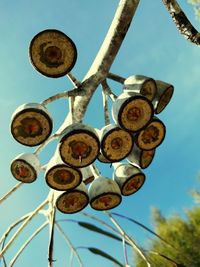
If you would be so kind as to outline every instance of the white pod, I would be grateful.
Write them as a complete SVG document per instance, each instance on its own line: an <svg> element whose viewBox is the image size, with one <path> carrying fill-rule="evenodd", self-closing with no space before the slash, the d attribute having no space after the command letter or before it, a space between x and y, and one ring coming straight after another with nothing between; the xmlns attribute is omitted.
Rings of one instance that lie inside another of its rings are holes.
<svg viewBox="0 0 200 267"><path fill-rule="evenodd" d="M147 168L151 163L154 157L155 153L155 149L149 150L142 150L136 145L134 145L133 149L130 154L129 154L127 158L128 162L139 167L143 169Z"/></svg>
<svg viewBox="0 0 200 267"><path fill-rule="evenodd" d="M80 169L82 176L83 181L85 185L86 185L92 182L95 178L93 173L91 169L91 166L87 166L89 167L85 167Z"/></svg>
<svg viewBox="0 0 200 267"><path fill-rule="evenodd" d="M80 123L76 123L67 127L64 132L59 143L59 152L63 161L67 164L74 167L80 168L85 167L89 165L94 162L98 155L100 150L100 144L98 136L95 130L91 127L87 125Z"/></svg>
<svg viewBox="0 0 200 267"><path fill-rule="evenodd" d="M173 95L174 90L174 86L165 82L156 80L158 81L156 81L157 88L157 92L155 97L153 101L154 108L155 110L155 114L158 114L164 110L165 108L169 103Z"/></svg>
<svg viewBox="0 0 200 267"><path fill-rule="evenodd" d="M133 147L133 139L131 133L113 124L109 124L102 128L101 133L100 142L101 148L101 152L106 159L111 162L121 161L122 160L128 155L129 155Z"/></svg>
<svg viewBox="0 0 200 267"><path fill-rule="evenodd" d="M135 141L138 147L143 150L150 150L154 149L160 145L163 141L165 137L166 132L166 128L164 124L161 120L156 117L154 117L150 123L142 130L135 136Z"/></svg>
<svg viewBox="0 0 200 267"><path fill-rule="evenodd" d="M113 174L113 178L115 182L116 181L120 188L121 192L122 195L127 196L132 194L136 192L141 188L145 181L145 176L138 167L134 166L130 164L126 164L122 163L123 164L118 163L114 163L113 165L115 169Z"/></svg>
<svg viewBox="0 0 200 267"><path fill-rule="evenodd" d="M82 175L81 171L73 167L71 167L65 164L62 160L57 150L54 155L51 159L47 166L45 173L45 178L48 185L52 188L56 190L67 190L72 189L76 187L81 183L82 179Z"/></svg>
<svg viewBox="0 0 200 267"><path fill-rule="evenodd" d="M15 140L24 145L29 146L36 146L40 144L46 140L50 135L51 134L53 125L51 117L48 111L43 105L36 103L27 103L29 104L24 104L18 107L11 117L11 133L13 136Z"/></svg>
<svg viewBox="0 0 200 267"><path fill-rule="evenodd" d="M100 176L99 175L92 183L89 187L89 192L90 204L93 209L98 210L108 210L114 208L120 204L122 199L119 186L116 182L106 177Z"/></svg>
<svg viewBox="0 0 200 267"><path fill-rule="evenodd" d="M39 160L35 154L28 153L24 153L19 155L11 162L11 172L14 177L18 180L24 183L31 183L35 181L40 171L40 164Z"/></svg>
<svg viewBox="0 0 200 267"><path fill-rule="evenodd" d="M113 104L112 111L112 115L114 122L120 126L120 127L124 129L132 132L136 132L144 128L149 122L152 118L153 114L153 105L148 99L141 95L134 93L129 93L131 92L127 93L123 93L117 98Z"/></svg>
<svg viewBox="0 0 200 267"><path fill-rule="evenodd" d="M153 100L157 91L157 88L155 80L149 77L148 77L141 75L133 75L129 77L124 81L124 92L134 92L139 93L151 101Z"/></svg>
<svg viewBox="0 0 200 267"><path fill-rule="evenodd" d="M56 201L55 202L57 209L63 213L68 214L76 213L80 211L85 208L88 204L89 202L88 191L86 185L83 183L81 183L78 187L72 190L64 191L56 191L55 196Z"/></svg>

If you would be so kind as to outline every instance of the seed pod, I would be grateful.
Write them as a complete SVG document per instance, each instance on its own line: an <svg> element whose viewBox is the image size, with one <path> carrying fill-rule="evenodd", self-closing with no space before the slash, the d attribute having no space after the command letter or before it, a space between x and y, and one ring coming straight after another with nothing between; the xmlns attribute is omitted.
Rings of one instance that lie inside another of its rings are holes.
<svg viewBox="0 0 200 267"><path fill-rule="evenodd" d="M65 191L57 191L56 194L55 198L56 200L56 205L57 209L61 211L62 213L69 214L76 213L80 211L86 207L88 205L89 201L88 193L87 188L84 183L81 183L76 189Z"/></svg>
<svg viewBox="0 0 200 267"><path fill-rule="evenodd" d="M124 81L124 92L133 92L138 93L142 95L151 101L153 100L157 91L156 83L154 79L141 75L133 75L129 77Z"/></svg>
<svg viewBox="0 0 200 267"><path fill-rule="evenodd" d="M54 29L49 29L41 32L36 35L32 40L30 44L29 52L30 58L32 64L36 69L38 71L45 76L55 78L60 77L65 75L72 69L75 64L77 57L77 50L75 45L73 41L66 35L62 32Z"/></svg>
<svg viewBox="0 0 200 267"><path fill-rule="evenodd" d="M27 153L25 153L18 155L11 163L11 172L14 177L18 180L24 183L31 183L35 181L39 173L40 169L40 163L36 155Z"/></svg>
<svg viewBox="0 0 200 267"><path fill-rule="evenodd" d="M85 185L86 185L92 182L94 179L95 178L90 166L83 168L80 169L82 176L83 181Z"/></svg>
<svg viewBox="0 0 200 267"><path fill-rule="evenodd" d="M93 128L87 125L81 124L82 123L77 123L69 126L68 126L64 132L59 144L59 152L63 161L70 166L76 167L79 168L85 167L91 164L97 157L99 153L100 147L100 143L98 137L98 136Z"/></svg>
<svg viewBox="0 0 200 267"><path fill-rule="evenodd" d="M76 187L80 184L82 180L82 176L81 171L75 168L69 166L65 164L64 163L60 157L59 153L56 151L55 155L52 158L48 164L47 167L45 174L45 178L48 185L52 188L56 190L63 190L61 191L72 189Z"/></svg>
<svg viewBox="0 0 200 267"><path fill-rule="evenodd" d="M15 140L24 145L29 146L36 146L40 144L46 140L50 135L51 134L53 125L52 120L49 113L45 107L40 104L34 103L30 103L28 104L24 104L18 107L11 117L11 133L13 136Z"/></svg>
<svg viewBox="0 0 200 267"><path fill-rule="evenodd" d="M162 81L158 81L157 79L156 83L157 87L157 92L155 97L153 101L154 108L155 110L155 114L158 114L163 111L170 101L172 97L174 90L174 86L170 84L166 83Z"/></svg>
<svg viewBox="0 0 200 267"><path fill-rule="evenodd" d="M114 208L120 204L122 199L121 196L119 187L116 182L106 177L100 176L99 175L92 183L89 188L89 192L90 204L93 209L98 210L108 210Z"/></svg>
<svg viewBox="0 0 200 267"><path fill-rule="evenodd" d="M153 106L151 102L146 98L144 96L133 93L122 93L116 100L113 104L112 111L112 115L115 122L117 124L122 128L129 131L134 132L136 132L142 129L149 123L152 118L153 114Z"/></svg>
<svg viewBox="0 0 200 267"><path fill-rule="evenodd" d="M138 147L143 150L150 150L154 149L160 145L163 141L165 137L166 132L166 128L164 124L161 120L156 117L154 117L152 121L146 126L146 128L139 132L136 136L135 141Z"/></svg>
<svg viewBox="0 0 200 267"><path fill-rule="evenodd" d="M133 147L133 139L131 134L125 130L122 129L116 125L109 124L102 128L101 132L100 143L101 147L101 151L103 155L108 161L113 162L119 161L124 159L131 151Z"/></svg>
<svg viewBox="0 0 200 267"><path fill-rule="evenodd" d="M145 181L145 176L138 167L134 166L130 164L126 164L114 163L113 165L115 169L113 176L114 181L116 181L119 186L121 190L121 194L125 196L131 195L132 194L138 191L143 185Z"/></svg>
<svg viewBox="0 0 200 267"><path fill-rule="evenodd" d="M128 162L139 167L143 169L147 168L151 163L154 157L155 153L155 149L149 150L142 150L135 145L134 146L132 152L129 154L127 158Z"/></svg>

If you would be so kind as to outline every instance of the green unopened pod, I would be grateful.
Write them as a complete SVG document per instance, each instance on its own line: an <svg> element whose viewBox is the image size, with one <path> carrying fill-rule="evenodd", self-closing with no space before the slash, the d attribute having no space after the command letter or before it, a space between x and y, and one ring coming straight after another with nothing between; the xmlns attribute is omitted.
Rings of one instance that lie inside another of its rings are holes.
<svg viewBox="0 0 200 267"><path fill-rule="evenodd" d="M39 160L35 154L28 153L24 153L19 155L11 162L11 172L14 177L18 180L24 183L31 183L35 181L40 171L40 164Z"/></svg>
<svg viewBox="0 0 200 267"><path fill-rule="evenodd" d="M100 138L101 152L106 159L111 162L121 161L122 160L129 155L133 147L133 139L131 133L125 130L114 124L109 124L102 128Z"/></svg>
<svg viewBox="0 0 200 267"><path fill-rule="evenodd" d="M24 145L29 146L36 146L44 142L50 135L51 134L53 125L51 117L48 111L43 105L36 103L27 103L29 104L24 104L18 107L11 117L11 133L15 140Z"/></svg>
<svg viewBox="0 0 200 267"><path fill-rule="evenodd" d="M86 185L92 182L95 178L93 173L91 169L91 166L89 166L87 167L81 168L80 170L82 174L84 185L85 183Z"/></svg>
<svg viewBox="0 0 200 267"><path fill-rule="evenodd" d="M143 185L145 181L145 176L143 172L137 167L130 164L120 163L114 163L113 165L115 169L113 174L113 178L115 182L116 181L120 188L121 192L122 195L127 196L133 194L139 190Z"/></svg>
<svg viewBox="0 0 200 267"><path fill-rule="evenodd" d="M144 96L151 101L152 101L155 96L156 92L157 92L157 88L155 80L149 77L148 77L141 75L133 75L129 77L124 81L124 91L133 92L139 93Z"/></svg>
<svg viewBox="0 0 200 267"><path fill-rule="evenodd" d="M45 76L55 78L60 77L65 75L72 69L76 62L77 58L77 50L75 45L73 41L66 35L62 32L54 29L47 29L37 34L32 40L30 44L29 51L30 58L31 62L35 69Z"/></svg>
<svg viewBox="0 0 200 267"><path fill-rule="evenodd" d="M164 124L161 120L156 117L154 117L150 123L142 130L136 135L135 140L136 143L139 148L143 150L150 150L154 149L160 145L163 141L165 137L166 132L166 128Z"/></svg>
<svg viewBox="0 0 200 267"><path fill-rule="evenodd" d="M68 214L76 213L82 210L87 206L89 202L88 191L86 185L83 183L81 183L78 187L72 190L64 191L58 191L55 193L56 205L57 209L63 213Z"/></svg>
<svg viewBox="0 0 200 267"><path fill-rule="evenodd" d="M80 170L76 168L66 165L62 160L60 156L56 151L54 156L51 159L47 166L45 174L45 178L48 185L52 188L56 190L63 190L61 191L72 189L76 187L81 183L82 179L82 174Z"/></svg>
<svg viewBox="0 0 200 267"><path fill-rule="evenodd" d="M129 154L127 158L128 162L139 167L143 169L147 168L151 163L154 157L155 153L155 149L149 150L144 150L140 149L137 145L134 145L133 149L130 154Z"/></svg>
<svg viewBox="0 0 200 267"><path fill-rule="evenodd" d="M155 97L153 101L154 108L155 110L155 114L158 114L164 110L165 108L169 103L173 95L174 90L174 86L165 82L157 80L156 82L157 88L157 92Z"/></svg>
<svg viewBox="0 0 200 267"><path fill-rule="evenodd" d="M122 128L129 131L134 132L136 132L142 129L149 123L153 116L153 106L151 102L145 97L141 95L134 93L133 93L127 92L129 93L124 93L119 96L115 101L113 104L112 111L112 116L116 124L117 124Z"/></svg>
<svg viewBox="0 0 200 267"><path fill-rule="evenodd" d="M89 192L90 204L93 209L98 210L108 210L114 208L120 204L122 199L119 186L116 182L106 177L100 176L93 181L89 188Z"/></svg>
<svg viewBox="0 0 200 267"><path fill-rule="evenodd" d="M88 166L92 163L94 162L98 155L100 150L100 144L98 136L95 130L91 127L87 125L80 123L76 123L67 127L64 132L59 143L59 152L63 161L70 166L80 168Z"/></svg>

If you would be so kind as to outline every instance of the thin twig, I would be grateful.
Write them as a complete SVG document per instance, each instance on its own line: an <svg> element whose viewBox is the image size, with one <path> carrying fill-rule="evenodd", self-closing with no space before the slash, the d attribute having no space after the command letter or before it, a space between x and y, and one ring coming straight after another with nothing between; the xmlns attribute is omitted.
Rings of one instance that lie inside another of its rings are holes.
<svg viewBox="0 0 200 267"><path fill-rule="evenodd" d="M108 78L115 81L120 83L123 84L124 84L125 78L122 77L118 75L112 73L108 73L107 78Z"/></svg>
<svg viewBox="0 0 200 267"><path fill-rule="evenodd" d="M67 75L68 78L75 87L80 87L81 86L81 82L78 80L77 79L70 71Z"/></svg>
<svg viewBox="0 0 200 267"><path fill-rule="evenodd" d="M30 214L19 228L15 233L7 244L4 248L0 253L0 259L9 248L15 240L17 237L25 227L33 218L33 217L37 215L38 213L48 202L49 201L48 198L43 202L32 212Z"/></svg>
<svg viewBox="0 0 200 267"><path fill-rule="evenodd" d="M34 238L48 225L48 221L45 222L38 228L37 229L26 241L20 248L14 257L11 259L9 267L12 267L20 255L27 246L33 239Z"/></svg>
<svg viewBox="0 0 200 267"><path fill-rule="evenodd" d="M105 125L111 124L110 123L109 113L108 106L108 99L107 95L105 91L105 87L103 87L102 93L103 105L104 113Z"/></svg>
<svg viewBox="0 0 200 267"><path fill-rule="evenodd" d="M124 237L126 237L127 241L128 239L133 248L143 259L146 263L148 267L151 267L151 265L144 252L143 249L140 248L133 239L129 237L126 233L118 223L112 216L109 212L104 211L105 214L109 217L112 222Z"/></svg>
<svg viewBox="0 0 200 267"><path fill-rule="evenodd" d="M52 267L53 265L54 260L53 258L53 254L54 238L54 233L55 219L56 209L54 205L54 194L52 191L52 196L50 201L49 204L49 210L50 208L49 217L49 240L48 257L49 267Z"/></svg>
<svg viewBox="0 0 200 267"><path fill-rule="evenodd" d="M65 233L57 222L55 222L55 226L57 229L61 234L69 246L73 252L75 256L76 256L80 266L83 267L83 264L81 259L79 255L69 239Z"/></svg>
<svg viewBox="0 0 200 267"><path fill-rule="evenodd" d="M123 237L122 240L124 254L125 264L128 265L128 259L126 246L125 237Z"/></svg>
<svg viewBox="0 0 200 267"><path fill-rule="evenodd" d="M56 139L61 135L57 133L51 136L39 146L37 148L34 152L34 153L36 156L40 154L45 147L52 141Z"/></svg>
<svg viewBox="0 0 200 267"><path fill-rule="evenodd" d="M117 96L113 93L111 89L107 83L107 81L105 80L103 81L101 82L103 83L101 83L105 93L109 96L112 101L115 101L117 98Z"/></svg>
<svg viewBox="0 0 200 267"><path fill-rule="evenodd" d="M7 192L0 200L0 204L1 204L11 195L19 188L25 183L22 182L17 183L9 192Z"/></svg>

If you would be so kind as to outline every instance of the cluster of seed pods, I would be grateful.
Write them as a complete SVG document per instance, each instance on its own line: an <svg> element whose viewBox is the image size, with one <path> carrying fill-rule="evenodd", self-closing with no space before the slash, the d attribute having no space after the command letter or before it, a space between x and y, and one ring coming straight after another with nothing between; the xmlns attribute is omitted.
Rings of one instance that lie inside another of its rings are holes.
<svg viewBox="0 0 200 267"><path fill-rule="evenodd" d="M74 213L80 211L89 204L94 210L106 210L114 208L120 204L123 196L128 196L138 191L144 183L145 175L141 169L147 168L153 160L155 150L162 142L165 136L165 124L155 116L161 112L169 102L172 96L174 88L170 84L140 75L133 75L125 80L122 94L117 97L112 106L112 115L114 123L104 126L100 131L88 125L81 123L73 123L65 128L61 135L54 155L46 166L44 176L49 187L55 190L55 205L62 213ZM41 73L49 77L61 77L70 71L75 63L77 54L75 46L71 39L61 32L54 30L45 30L34 37L30 46L30 56L33 66ZM43 104L29 103L20 106L13 114L11 120L11 132L16 141L26 146L37 146L43 143L52 135L53 121L47 109ZM41 167L37 153L25 153L17 156L11 163L11 172L16 179L25 183L31 183L35 181L41 171ZM112 165L114 169L112 179L100 175L96 168L95 161Z"/></svg>

